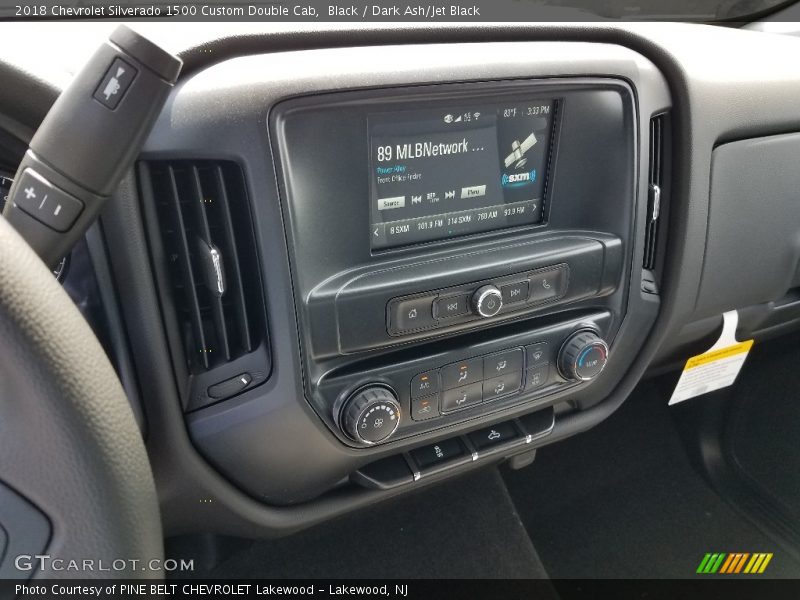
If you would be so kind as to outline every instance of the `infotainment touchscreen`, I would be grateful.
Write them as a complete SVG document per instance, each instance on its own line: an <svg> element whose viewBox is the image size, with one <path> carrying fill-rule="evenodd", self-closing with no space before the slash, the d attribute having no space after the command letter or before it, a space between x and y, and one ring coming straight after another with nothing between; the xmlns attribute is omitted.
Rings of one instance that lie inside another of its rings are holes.
<svg viewBox="0 0 800 600"><path fill-rule="evenodd" d="M369 115L371 220L370 235L373 249L382 249L506 228L539 223L543 217L543 203L555 105L555 100L515 101L498 104L480 104Z"/></svg>

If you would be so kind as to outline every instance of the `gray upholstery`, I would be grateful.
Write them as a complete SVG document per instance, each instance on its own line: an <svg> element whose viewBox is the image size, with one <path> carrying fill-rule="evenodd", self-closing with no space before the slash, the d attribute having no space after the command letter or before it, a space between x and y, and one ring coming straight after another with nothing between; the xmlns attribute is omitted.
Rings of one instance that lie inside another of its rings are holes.
<svg viewBox="0 0 800 600"><path fill-rule="evenodd" d="M47 554L64 559L137 559L148 561L163 558L163 543L156 492L144 444L118 378L90 327L43 263L10 225L0 216L0 479L36 505L50 518L53 532ZM106 577L110 576L141 577L148 574L139 568L116 572L79 572L39 573L40 576Z"/></svg>

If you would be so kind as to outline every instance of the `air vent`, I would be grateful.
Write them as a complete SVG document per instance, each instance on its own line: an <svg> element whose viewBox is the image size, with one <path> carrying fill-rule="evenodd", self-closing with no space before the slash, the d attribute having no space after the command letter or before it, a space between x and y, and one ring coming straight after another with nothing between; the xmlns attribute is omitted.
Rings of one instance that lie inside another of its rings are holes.
<svg viewBox="0 0 800 600"><path fill-rule="evenodd" d="M663 178L664 168L663 163L665 132L665 115L660 115L651 119L650 126L649 169L648 184L648 203L643 264L644 269L653 270L656 265L658 222L661 211L663 188Z"/></svg>
<svg viewBox="0 0 800 600"><path fill-rule="evenodd" d="M145 198L149 199L160 243L154 257L161 262L162 287L168 287L188 370L195 375L226 365L252 352L266 340L265 312L253 228L243 175L239 166L231 162L197 161L154 161L140 164L139 174Z"/></svg>

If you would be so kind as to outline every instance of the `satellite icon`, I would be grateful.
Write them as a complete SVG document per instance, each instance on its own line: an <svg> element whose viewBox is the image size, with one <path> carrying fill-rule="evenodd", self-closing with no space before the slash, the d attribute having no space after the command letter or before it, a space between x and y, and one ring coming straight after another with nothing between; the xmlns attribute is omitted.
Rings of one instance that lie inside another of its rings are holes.
<svg viewBox="0 0 800 600"><path fill-rule="evenodd" d="M519 169L525 166L528 160L524 156L536 143L537 141L535 133L531 133L524 141L520 142L516 140L511 143L512 151L504 160L505 167L507 168L513 164L515 169Z"/></svg>

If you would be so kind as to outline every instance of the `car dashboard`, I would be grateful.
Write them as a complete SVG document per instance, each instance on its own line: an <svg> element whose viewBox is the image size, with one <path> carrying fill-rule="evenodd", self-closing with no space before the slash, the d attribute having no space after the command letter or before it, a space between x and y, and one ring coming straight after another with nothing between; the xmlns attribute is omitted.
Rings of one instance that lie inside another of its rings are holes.
<svg viewBox="0 0 800 600"><path fill-rule="evenodd" d="M137 162L60 275L114 361L146 437L168 534L204 530L233 535L278 536L485 465L529 458L533 450L590 429L615 412L642 377L675 367L714 340L726 311L739 309L740 334L762 339L795 330L800 313L800 218L792 209L797 173L790 165L800 146L797 72L767 57L798 50L795 38L700 25L630 24L625 26L489 26L479 44L471 26L415 27L402 43L387 30L257 33L207 40L184 51L188 69L170 95ZM3 179L15 171L11 159L0 168ZM713 57L697 56L704 47L718 48Z"/></svg>

